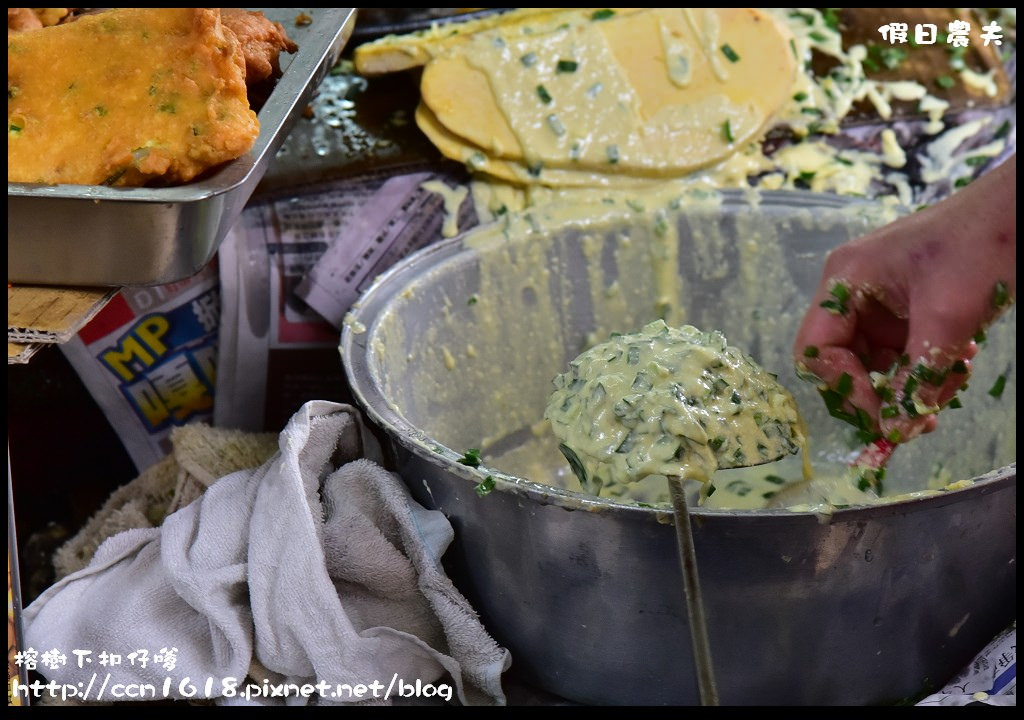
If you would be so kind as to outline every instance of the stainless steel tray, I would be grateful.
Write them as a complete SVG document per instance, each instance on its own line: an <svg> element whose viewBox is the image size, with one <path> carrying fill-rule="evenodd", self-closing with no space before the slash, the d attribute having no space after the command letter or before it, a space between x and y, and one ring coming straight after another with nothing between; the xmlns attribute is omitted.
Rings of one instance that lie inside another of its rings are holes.
<svg viewBox="0 0 1024 720"><path fill-rule="evenodd" d="M337 63L355 25L356 8L251 8L282 24L300 49L294 54L281 54L282 75L258 114L261 130L252 150L200 181L169 188L115 188L100 186L8 184L8 279L11 283L82 286L162 285L194 275L212 259L220 244L255 189L282 142L328 72ZM313 20L309 25L297 25L295 20L303 12Z"/></svg>

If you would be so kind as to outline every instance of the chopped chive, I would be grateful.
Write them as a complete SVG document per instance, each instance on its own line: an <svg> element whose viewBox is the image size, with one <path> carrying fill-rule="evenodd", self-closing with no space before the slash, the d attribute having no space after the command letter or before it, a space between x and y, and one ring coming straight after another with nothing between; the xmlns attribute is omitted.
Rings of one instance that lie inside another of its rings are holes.
<svg viewBox="0 0 1024 720"><path fill-rule="evenodd" d="M770 474L765 476L764 475L764 480L773 484L778 485L784 485L787 481L783 478L776 475Z"/></svg>
<svg viewBox="0 0 1024 720"><path fill-rule="evenodd" d="M21 132L23 128L15 124L11 123L10 125L9 123L9 132L14 133L19 133Z"/></svg>
<svg viewBox="0 0 1024 720"><path fill-rule="evenodd" d="M727 44L723 44L721 47L721 51L730 62L734 63L740 60L740 56Z"/></svg>
<svg viewBox="0 0 1024 720"><path fill-rule="evenodd" d="M1010 128L1010 122L1006 119L1000 126L994 134L994 138L999 139L1004 137L1008 135Z"/></svg>
<svg viewBox="0 0 1024 720"><path fill-rule="evenodd" d="M591 18L593 20L606 20L611 18L616 14L614 10L605 8L607 9L599 9L592 13Z"/></svg>
<svg viewBox="0 0 1024 720"><path fill-rule="evenodd" d="M491 476L487 476L485 479L474 487L476 494L481 497L484 497L490 493L495 487L495 479Z"/></svg>
<svg viewBox="0 0 1024 720"><path fill-rule="evenodd" d="M790 48L794 58L798 58L799 56L794 39L791 38L789 42Z"/></svg>
<svg viewBox="0 0 1024 720"><path fill-rule="evenodd" d="M887 69L895 69L907 58L908 54L906 50L898 47L889 47L880 49L880 55L883 63Z"/></svg>
<svg viewBox="0 0 1024 720"><path fill-rule="evenodd" d="M530 165L527 169L528 173L533 177L539 177L542 171L544 166L543 162L537 162L536 164Z"/></svg>
<svg viewBox="0 0 1024 720"><path fill-rule="evenodd" d="M1001 374L996 380L992 387L988 391L989 395L995 398L1001 398L1002 395L1005 388L1006 380L1005 374Z"/></svg>
<svg viewBox="0 0 1024 720"><path fill-rule="evenodd" d="M811 171L804 171L799 174L797 180L809 184L812 182L815 176L815 172Z"/></svg>
<svg viewBox="0 0 1024 720"><path fill-rule="evenodd" d="M817 358L819 355L819 348L813 345L809 345L804 348L803 353L804 357L811 358Z"/></svg>
<svg viewBox="0 0 1024 720"><path fill-rule="evenodd" d="M963 360L958 360L951 366L951 372L958 374L962 374L966 375L969 371L966 364Z"/></svg>
<svg viewBox="0 0 1024 720"><path fill-rule="evenodd" d="M618 163L620 158L619 153L619 149L617 145L608 145L606 148L606 152L609 164L614 164Z"/></svg>
<svg viewBox="0 0 1024 720"><path fill-rule="evenodd" d="M839 30L840 20L837 8L823 8L822 13L823 19L827 27L834 31L838 32Z"/></svg>
<svg viewBox="0 0 1024 720"><path fill-rule="evenodd" d="M829 299L821 302L819 306L834 314L844 315L848 312L845 306L833 300Z"/></svg>
<svg viewBox="0 0 1024 720"><path fill-rule="evenodd" d="M840 156L835 156L835 161L843 165L849 166L853 166L853 161Z"/></svg>
<svg viewBox="0 0 1024 720"><path fill-rule="evenodd" d="M735 139L732 132L730 122L728 119L723 122L722 127L722 132L723 136L728 143L733 143Z"/></svg>
<svg viewBox="0 0 1024 720"><path fill-rule="evenodd" d="M945 407L951 409L959 409L963 407L959 397L953 396L947 403Z"/></svg>
<svg viewBox="0 0 1024 720"><path fill-rule="evenodd" d="M539 85L536 87L536 91L540 99L544 104L548 104L552 102L552 97L546 88L542 85Z"/></svg>
<svg viewBox="0 0 1024 720"><path fill-rule="evenodd" d="M716 488L713 484L709 484L707 493L706 497L711 497L709 496L713 495L716 490Z"/></svg>
<svg viewBox="0 0 1024 720"><path fill-rule="evenodd" d="M954 183L954 187L958 188L962 188L967 186L972 182L972 178L967 176L956 179Z"/></svg>
<svg viewBox="0 0 1024 720"><path fill-rule="evenodd" d="M830 294L839 302L844 303L850 298L850 290L842 283L836 282L830 290Z"/></svg>
<svg viewBox="0 0 1024 720"><path fill-rule="evenodd" d="M478 300L477 296L473 295L468 298L467 303L468 306L472 306L477 304Z"/></svg>
<svg viewBox="0 0 1024 720"><path fill-rule="evenodd" d="M884 406L880 412L880 416L885 419L888 419L899 416L899 408L896 406Z"/></svg>
<svg viewBox="0 0 1024 720"><path fill-rule="evenodd" d="M987 335L984 329L980 329L971 337L975 342L979 344L983 343L987 339Z"/></svg>
<svg viewBox="0 0 1024 720"><path fill-rule="evenodd" d="M947 75L943 75L938 77L935 81L936 85L943 89L948 89L952 88L955 84L955 80L951 77Z"/></svg>
<svg viewBox="0 0 1024 720"><path fill-rule="evenodd" d="M793 100L800 102L804 101L808 98L808 94L802 91L793 95Z"/></svg>
<svg viewBox="0 0 1024 720"><path fill-rule="evenodd" d="M811 31L808 36L816 42L823 42L827 39L826 36L821 33L816 31Z"/></svg>
<svg viewBox="0 0 1024 720"><path fill-rule="evenodd" d="M717 452L723 445L725 441L724 437L720 436L709 440L708 445L712 450Z"/></svg>
<svg viewBox="0 0 1024 720"><path fill-rule="evenodd" d="M847 373L843 373L838 380L835 390L841 397L845 398L849 396L853 388L853 380L851 375Z"/></svg>
<svg viewBox="0 0 1024 720"><path fill-rule="evenodd" d="M821 109L814 107L801 107L801 113L814 116L821 117L825 114Z"/></svg>
<svg viewBox="0 0 1024 720"><path fill-rule="evenodd" d="M571 60L558 60L556 67L556 72L561 73L572 73L576 71L578 67L578 62Z"/></svg>
<svg viewBox="0 0 1024 720"><path fill-rule="evenodd" d="M1009 304L1009 294L1007 284L1003 281L998 281L995 285L993 296L993 308L1000 309Z"/></svg>
<svg viewBox="0 0 1024 720"><path fill-rule="evenodd" d="M899 430L895 428L889 432L886 439L892 443L899 443L901 439L901 434Z"/></svg>
<svg viewBox="0 0 1024 720"><path fill-rule="evenodd" d="M985 156L973 156L965 159L965 162L968 166L975 167L983 165L988 162L990 158Z"/></svg>
<svg viewBox="0 0 1024 720"><path fill-rule="evenodd" d="M519 59L523 66L527 67L531 67L536 64L537 60L536 54L532 52L525 54Z"/></svg>
<svg viewBox="0 0 1024 720"><path fill-rule="evenodd" d="M458 461L459 463L470 467L479 467L481 461L480 450L476 448L471 448L465 452L463 456Z"/></svg>
<svg viewBox="0 0 1024 720"><path fill-rule="evenodd" d="M554 113L547 116L546 120L549 127L554 134L560 137L566 134L566 129L558 117Z"/></svg>

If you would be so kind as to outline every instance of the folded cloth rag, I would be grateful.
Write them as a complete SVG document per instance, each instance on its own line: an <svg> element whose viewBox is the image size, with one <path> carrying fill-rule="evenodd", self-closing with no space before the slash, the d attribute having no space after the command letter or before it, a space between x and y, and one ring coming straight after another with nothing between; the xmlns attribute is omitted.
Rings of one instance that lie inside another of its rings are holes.
<svg viewBox="0 0 1024 720"><path fill-rule="evenodd" d="M167 517L160 528L127 530L101 544L89 565L54 584L25 610L26 647L69 659L38 670L52 682L90 691L79 700L105 701L104 688L152 685L157 696L237 702L251 668L264 675L252 694L274 690L288 694L268 701L291 704L393 703L401 687L451 684L462 704L505 704L500 675L511 665L510 654L490 637L470 605L445 575L439 562L454 533L443 513L426 510L412 499L400 478L360 455L358 412L349 406L314 400L301 407L281 434L278 452L259 469L234 472L214 482L198 499ZM119 654L120 665L108 660Z"/></svg>

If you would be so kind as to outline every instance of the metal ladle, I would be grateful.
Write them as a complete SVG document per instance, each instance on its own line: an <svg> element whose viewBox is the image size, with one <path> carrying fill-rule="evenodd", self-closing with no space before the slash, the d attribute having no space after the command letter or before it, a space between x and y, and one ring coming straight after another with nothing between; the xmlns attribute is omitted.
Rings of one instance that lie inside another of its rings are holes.
<svg viewBox="0 0 1024 720"><path fill-rule="evenodd" d="M606 468L612 483L630 483L661 474L666 477L675 514L678 555L683 578L701 704L718 705L718 701L689 514L683 483L690 467L707 481L716 469L748 467L775 461L798 449L793 440L801 423L792 397L778 384L777 379L736 348L729 347L720 332L705 333L691 326L672 328L657 320L636 333L615 336L578 356L570 365L569 372L557 375L544 417L552 421L553 432L564 442L559 446L584 488L594 476L582 459ZM701 449L690 448L680 455L684 440L698 442L701 435L709 440ZM672 455L666 453L665 437L674 435L681 440ZM658 436L651 446L633 438L634 429L642 427L638 435L649 439ZM751 400L756 411L743 416L739 409ZM676 419L667 426L663 422L667 412ZM725 441L734 436L737 446ZM696 462L687 461L693 451ZM581 447L567 445L578 440ZM610 433L606 422L612 419Z"/></svg>
<svg viewBox="0 0 1024 720"><path fill-rule="evenodd" d="M681 478L677 476L667 476L668 484L676 520L675 525L678 552L683 579L687 611L696 668L698 689L702 706L717 706L719 702L699 580L699 576L689 510ZM718 457L720 468L750 467L780 460L789 450L784 450L776 457L760 462L743 465L732 464L732 458Z"/></svg>

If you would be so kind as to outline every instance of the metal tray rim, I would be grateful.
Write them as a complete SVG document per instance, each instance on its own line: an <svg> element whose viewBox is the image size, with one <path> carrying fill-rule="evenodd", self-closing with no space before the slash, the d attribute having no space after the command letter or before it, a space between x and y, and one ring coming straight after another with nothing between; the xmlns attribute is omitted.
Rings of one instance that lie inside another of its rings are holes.
<svg viewBox="0 0 1024 720"><path fill-rule="evenodd" d="M118 188L103 186L63 184L47 185L28 183L8 183L8 197L79 199L95 201L171 203L196 202L235 190L249 178L273 143L283 140L282 126L289 118L294 107L317 73L330 58L334 49L340 55L339 39L346 43L354 28L355 8L317 8L313 26L334 27L334 31L321 42L300 46L295 55L291 57L276 86L258 114L260 132L252 148L244 155L226 164L212 175L198 181L176 186L153 188ZM284 112L280 112L277 101L284 97L293 98ZM232 176L229 182L222 181L224 175Z"/></svg>

